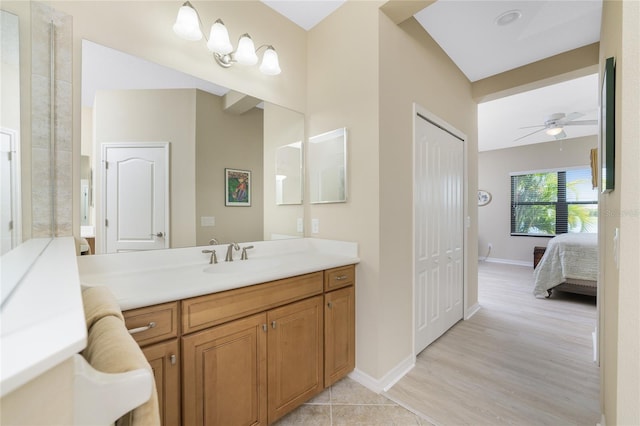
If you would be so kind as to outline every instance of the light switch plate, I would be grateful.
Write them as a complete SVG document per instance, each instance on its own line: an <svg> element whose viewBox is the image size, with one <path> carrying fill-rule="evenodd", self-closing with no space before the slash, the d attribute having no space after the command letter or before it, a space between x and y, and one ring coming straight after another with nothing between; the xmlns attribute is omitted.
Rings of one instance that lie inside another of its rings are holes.
<svg viewBox="0 0 640 426"><path fill-rule="evenodd" d="M316 234L319 233L319 219L315 218L316 219L312 219L312 224L311 222L312 228L312 233Z"/></svg>
<svg viewBox="0 0 640 426"><path fill-rule="evenodd" d="M215 225L215 217L202 216L201 219L201 226L204 227L214 227Z"/></svg>
<svg viewBox="0 0 640 426"><path fill-rule="evenodd" d="M301 218L297 218L297 232L299 233L303 233L304 231L303 219Z"/></svg>

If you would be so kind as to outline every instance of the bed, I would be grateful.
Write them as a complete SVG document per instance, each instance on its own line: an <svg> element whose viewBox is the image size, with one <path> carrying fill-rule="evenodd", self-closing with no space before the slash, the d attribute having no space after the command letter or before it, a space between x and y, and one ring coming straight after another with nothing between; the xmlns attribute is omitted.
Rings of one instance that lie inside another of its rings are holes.
<svg viewBox="0 0 640 426"><path fill-rule="evenodd" d="M585 233L568 233L558 235L550 240L544 253L534 271L535 284L534 295L539 298L548 298L554 290L590 295L596 296L597 292L598 266L598 255L597 234Z"/></svg>

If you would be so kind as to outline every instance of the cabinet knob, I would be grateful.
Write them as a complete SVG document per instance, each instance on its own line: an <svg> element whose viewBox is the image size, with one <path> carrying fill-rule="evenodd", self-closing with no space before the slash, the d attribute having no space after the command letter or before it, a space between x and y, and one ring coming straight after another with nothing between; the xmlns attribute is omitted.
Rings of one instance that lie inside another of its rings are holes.
<svg viewBox="0 0 640 426"><path fill-rule="evenodd" d="M274 321L276 320L272 321L271 325L274 330L276 327L276 321Z"/></svg>
<svg viewBox="0 0 640 426"><path fill-rule="evenodd" d="M331 310L332 306L332 302L328 302L327 304L328 308L330 308Z"/></svg>
<svg viewBox="0 0 640 426"><path fill-rule="evenodd" d="M266 332L267 330L267 325L266 323L262 325L263 331Z"/></svg>
<svg viewBox="0 0 640 426"><path fill-rule="evenodd" d="M177 358L175 354L171 354L169 357L169 362L170 360L171 365L175 365L176 363Z"/></svg>

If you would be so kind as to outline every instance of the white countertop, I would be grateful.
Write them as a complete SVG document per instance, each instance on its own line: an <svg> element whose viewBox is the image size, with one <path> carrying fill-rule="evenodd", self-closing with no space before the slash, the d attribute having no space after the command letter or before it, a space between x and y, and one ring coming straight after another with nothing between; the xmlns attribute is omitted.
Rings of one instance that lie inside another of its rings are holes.
<svg viewBox="0 0 640 426"><path fill-rule="evenodd" d="M357 243L306 238L298 239L243 243L241 247L253 245L252 249L247 250L249 260L240 260L240 251L234 251L234 262L224 262L227 245L210 246L89 256L82 256L77 258L81 284L87 286L105 285L110 289L118 301L122 310L126 310L218 292L341 266L358 263ZM210 255L201 253L203 249L216 249L219 264L209 265Z"/></svg>
<svg viewBox="0 0 640 426"><path fill-rule="evenodd" d="M34 259L2 306L1 315L1 353L0 388L2 396L6 395L39 375L84 349L87 336L76 258L75 242L72 237L54 239L43 247L37 240L29 240L21 249L2 256L3 282L6 277L5 270L18 261L16 257Z"/></svg>

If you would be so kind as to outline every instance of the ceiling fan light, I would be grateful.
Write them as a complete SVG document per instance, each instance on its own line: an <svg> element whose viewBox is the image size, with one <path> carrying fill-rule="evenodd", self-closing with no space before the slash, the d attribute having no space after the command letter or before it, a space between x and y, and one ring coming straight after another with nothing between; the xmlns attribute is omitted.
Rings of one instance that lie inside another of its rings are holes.
<svg viewBox="0 0 640 426"><path fill-rule="evenodd" d="M203 35L202 34L199 23L199 19L196 11L189 2L185 2L180 8L175 22L173 26L174 32L183 39L191 41L197 41L201 39Z"/></svg>
<svg viewBox="0 0 640 426"><path fill-rule="evenodd" d="M563 131L563 128L561 127L551 127L546 130L546 133L551 136L555 136L559 134Z"/></svg>
<svg viewBox="0 0 640 426"><path fill-rule="evenodd" d="M246 33L241 36L239 40L238 47L234 55L234 59L239 63L245 65L254 65L258 62L258 58L255 51L255 47L250 35Z"/></svg>
<svg viewBox="0 0 640 426"><path fill-rule="evenodd" d="M207 46L210 51L221 55L225 55L230 53L234 50L230 41L228 32L222 20L218 19L214 23L211 28L209 39Z"/></svg>

